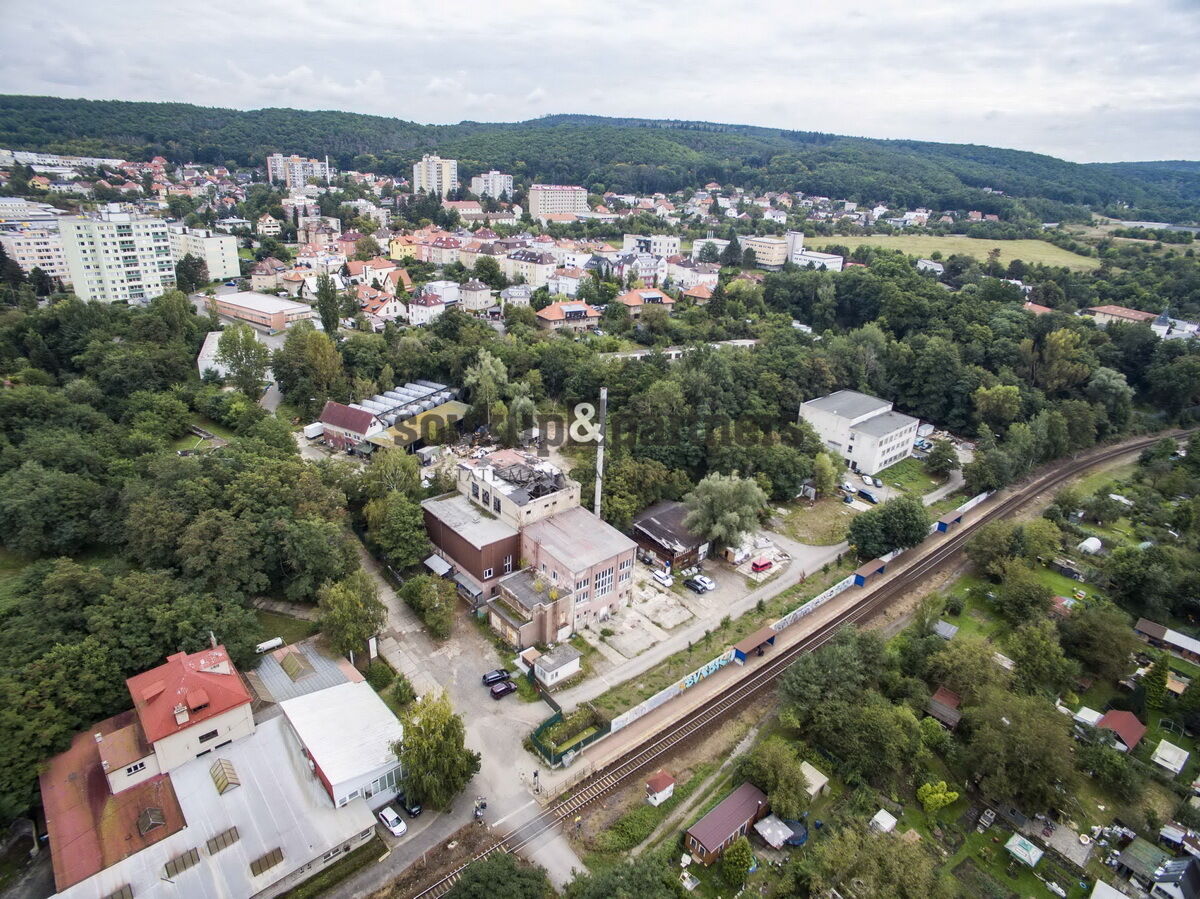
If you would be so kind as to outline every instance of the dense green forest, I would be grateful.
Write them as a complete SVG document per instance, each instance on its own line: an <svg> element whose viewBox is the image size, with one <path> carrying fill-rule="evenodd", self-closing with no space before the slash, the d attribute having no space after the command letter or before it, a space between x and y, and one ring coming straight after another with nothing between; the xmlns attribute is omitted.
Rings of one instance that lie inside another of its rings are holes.
<svg viewBox="0 0 1200 899"><path fill-rule="evenodd" d="M178 162L261 164L266 155L278 151L330 156L339 165L403 175L420 152L435 150L459 159L462 175L497 166L528 180L578 182L595 191L673 191L713 181L756 189L795 190L860 201L883 201L902 206L966 209L1050 220L1078 217L1083 206L1120 217L1189 221L1200 219L1200 173L1194 163L1136 163L1081 165L1034 153L983 146L866 139L811 132L698 122L563 115L516 123L465 122L447 126L422 125L394 118L340 112L269 109L246 111L201 107L189 104L86 100L0 95L0 146L143 159L159 154Z"/></svg>

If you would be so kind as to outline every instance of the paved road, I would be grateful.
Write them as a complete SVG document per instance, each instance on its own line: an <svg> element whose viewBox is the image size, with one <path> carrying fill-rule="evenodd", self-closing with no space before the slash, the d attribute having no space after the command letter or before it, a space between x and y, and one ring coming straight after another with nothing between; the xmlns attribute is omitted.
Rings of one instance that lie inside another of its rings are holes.
<svg viewBox="0 0 1200 899"><path fill-rule="evenodd" d="M473 801L476 796L486 797L489 806L484 820L500 834L508 832L541 812L532 789L535 761L522 747L523 738L550 713L542 702L524 703L515 694L495 702L479 680L482 673L501 665L501 658L461 606L452 637L440 645L430 638L413 612L401 601L372 556L360 548L362 565L373 576L388 611L387 629L380 642L380 653L398 670L407 675L418 693L446 689L455 709L464 719L467 746L481 753L481 769L448 813L426 812L410 826L409 834L399 840L386 837L393 853L379 865L370 866L330 895L360 898L384 886L424 854L437 852L454 832L472 820ZM561 886L571 879L573 870L585 867L563 836L551 830L524 854L547 869L553 882Z"/></svg>

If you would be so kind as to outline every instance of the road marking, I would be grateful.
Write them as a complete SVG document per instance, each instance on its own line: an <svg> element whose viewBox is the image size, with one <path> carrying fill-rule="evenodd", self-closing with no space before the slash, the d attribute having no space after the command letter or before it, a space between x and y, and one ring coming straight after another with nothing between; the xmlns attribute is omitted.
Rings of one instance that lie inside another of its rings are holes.
<svg viewBox="0 0 1200 899"><path fill-rule="evenodd" d="M492 823L493 827L498 826L508 819L532 805L536 805L536 800L530 799L526 804L514 810L502 818Z"/></svg>

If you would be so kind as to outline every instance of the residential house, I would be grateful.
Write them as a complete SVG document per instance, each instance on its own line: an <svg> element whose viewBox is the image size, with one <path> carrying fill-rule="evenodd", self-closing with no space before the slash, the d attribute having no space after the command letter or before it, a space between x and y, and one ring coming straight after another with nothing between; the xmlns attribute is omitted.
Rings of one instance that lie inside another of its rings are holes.
<svg viewBox="0 0 1200 899"><path fill-rule="evenodd" d="M355 285L361 284L374 285L376 281L382 288L388 275L398 270L398 264L390 259L380 257L376 257L365 261L351 260L346 263L346 270L349 283Z"/></svg>
<svg viewBox="0 0 1200 899"><path fill-rule="evenodd" d="M1104 714L1095 724L1098 729L1109 731L1113 736L1114 747L1123 752L1129 752L1136 748L1145 735L1147 728L1132 712L1124 710L1113 710Z"/></svg>
<svg viewBox="0 0 1200 899"><path fill-rule="evenodd" d="M511 280L522 280L534 290L548 285L549 280L555 273L556 265L553 255L530 249L521 249L510 253L500 260L502 272Z"/></svg>
<svg viewBox="0 0 1200 899"><path fill-rule="evenodd" d="M496 302L491 288L486 284L476 279L472 279L459 286L459 299L460 307L465 311L476 313L481 313L495 306Z"/></svg>
<svg viewBox="0 0 1200 899"><path fill-rule="evenodd" d="M330 400L325 403L318 420L324 426L323 439L326 444L342 450L351 450L371 437L383 431L385 425L374 412L360 406L343 404Z"/></svg>
<svg viewBox="0 0 1200 899"><path fill-rule="evenodd" d="M676 255L680 253L680 237L669 235L650 235L624 234L622 251L653 255L664 257Z"/></svg>
<svg viewBox="0 0 1200 899"><path fill-rule="evenodd" d="M710 865L720 857L724 850L740 836L746 836L753 824L770 813L766 795L753 784L746 782L741 785L685 832L685 848L695 860L706 866Z"/></svg>
<svg viewBox="0 0 1200 899"><path fill-rule="evenodd" d="M502 306L506 307L510 305L517 307L527 307L530 305L532 296L532 288L527 284L513 285L500 291L500 301Z"/></svg>
<svg viewBox="0 0 1200 899"><path fill-rule="evenodd" d="M255 224L255 232L263 237L270 237L274 238L279 237L282 233L282 222L269 214L269 213L265 213L258 218Z"/></svg>
<svg viewBox="0 0 1200 899"><path fill-rule="evenodd" d="M443 236L435 239L425 245L426 253L426 261L438 266L450 265L459 261L459 253L462 243L457 237Z"/></svg>
<svg viewBox="0 0 1200 899"><path fill-rule="evenodd" d="M357 300L362 311L378 330L382 330L384 323L390 321L394 321L403 316L406 311L405 304L393 294L360 283L355 289Z"/></svg>
<svg viewBox="0 0 1200 899"><path fill-rule="evenodd" d="M854 471L871 475L907 457L911 453L916 437L918 419L893 411L891 402L848 390L841 390L829 395L802 403L799 417L811 425L827 447L837 452Z"/></svg>
<svg viewBox="0 0 1200 899"><path fill-rule="evenodd" d="M290 270L287 265L275 257L266 257L253 265L250 270L250 287L253 292L281 290L283 275Z"/></svg>
<svg viewBox="0 0 1200 899"><path fill-rule="evenodd" d="M600 314L598 310L581 301L562 301L552 303L537 312L538 325L545 330L565 330L580 331L593 329L599 324Z"/></svg>
<svg viewBox="0 0 1200 899"><path fill-rule="evenodd" d="M640 317L643 309L649 306L658 306L664 309L669 314L671 313L675 302L674 298L660 290L651 288L643 288L629 291L616 299L628 309L631 318L636 319Z"/></svg>
<svg viewBox="0 0 1200 899"><path fill-rule="evenodd" d="M547 286L552 294L574 298L578 296L580 286L589 276L582 268L565 268L557 270L548 280Z"/></svg>
<svg viewBox="0 0 1200 899"><path fill-rule="evenodd" d="M711 300L713 293L712 288L704 284L698 284L682 292L682 297L690 300L697 305L705 305Z"/></svg>
<svg viewBox="0 0 1200 899"><path fill-rule="evenodd" d="M441 316L447 307L446 303L439 295L431 293L424 293L410 299L407 306L407 317L410 324L415 326L428 324Z"/></svg>
<svg viewBox="0 0 1200 899"><path fill-rule="evenodd" d="M650 506L633 519L631 529L632 538L644 552L648 553L666 569L683 569L696 566L707 557L710 545L707 541L691 532L683 523L689 510L682 502L664 500Z"/></svg>

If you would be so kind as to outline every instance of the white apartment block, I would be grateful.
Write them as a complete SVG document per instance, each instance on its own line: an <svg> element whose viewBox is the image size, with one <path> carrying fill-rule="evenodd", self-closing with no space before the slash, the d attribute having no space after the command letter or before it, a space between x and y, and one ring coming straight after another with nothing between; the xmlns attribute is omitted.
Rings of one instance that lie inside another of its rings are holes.
<svg viewBox="0 0 1200 899"><path fill-rule="evenodd" d="M678 255L680 251L680 237L668 235L647 235L625 234L623 238L623 252L634 252L665 257Z"/></svg>
<svg viewBox="0 0 1200 899"><path fill-rule="evenodd" d="M918 419L894 411L891 402L850 390L842 390L801 404L799 412L801 420L808 422L827 447L838 454L855 471L871 476L905 458L910 454L916 438Z"/></svg>
<svg viewBox="0 0 1200 899"><path fill-rule="evenodd" d="M65 285L70 283L71 279L65 256L61 234L55 231L43 230L28 230L22 231L0 232L0 242L9 258L17 262L25 273L31 272L36 266L52 278L61 279Z"/></svg>
<svg viewBox="0 0 1200 899"><path fill-rule="evenodd" d="M729 240L711 237L697 238L693 243L691 253L691 259L698 260L706 245L711 245L718 256L722 253L729 244Z"/></svg>
<svg viewBox="0 0 1200 899"><path fill-rule="evenodd" d="M423 190L427 193L444 196L459 186L458 175L458 161L453 159L444 159L438 156L426 154L413 167L412 189L414 193Z"/></svg>
<svg viewBox="0 0 1200 899"><path fill-rule="evenodd" d="M529 214L533 219L552 214L576 214L589 211L587 193L584 187L560 185L535 184L530 187L528 196Z"/></svg>
<svg viewBox="0 0 1200 899"><path fill-rule="evenodd" d="M487 195L496 198L505 195L511 199L513 192L513 176L493 170L480 175L474 176L471 181L471 193L477 196Z"/></svg>
<svg viewBox="0 0 1200 899"><path fill-rule="evenodd" d="M223 280L241 277L238 255L238 241L234 236L205 229L197 229L179 225L172 225L169 230L170 234L171 253L175 261L180 261L188 254L204 260L210 279Z"/></svg>
<svg viewBox="0 0 1200 899"><path fill-rule="evenodd" d="M172 256L167 222L160 219L107 209L97 217L68 217L60 221L64 252L74 292L85 301L144 303L175 287L175 261Z"/></svg>
<svg viewBox="0 0 1200 899"><path fill-rule="evenodd" d="M280 152L267 157L266 166L268 179L271 183L284 182L288 188L303 188L313 178L328 180L332 172L327 160L307 159L294 154L286 157Z"/></svg>

